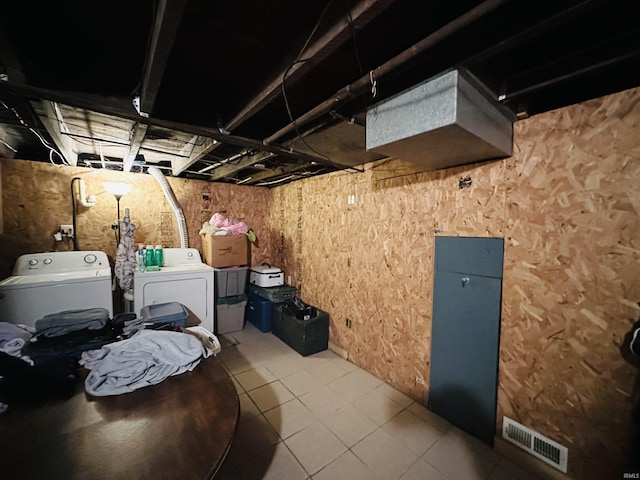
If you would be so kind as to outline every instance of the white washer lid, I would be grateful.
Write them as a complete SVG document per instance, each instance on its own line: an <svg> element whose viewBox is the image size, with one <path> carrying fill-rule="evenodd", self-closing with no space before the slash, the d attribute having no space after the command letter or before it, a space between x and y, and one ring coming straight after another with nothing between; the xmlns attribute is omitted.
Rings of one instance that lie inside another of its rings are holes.
<svg viewBox="0 0 640 480"><path fill-rule="evenodd" d="M111 273L110 269L99 269L89 271L34 275L15 275L7 278L0 282L0 289L2 290L39 287L68 284L82 283L111 280Z"/></svg>
<svg viewBox="0 0 640 480"><path fill-rule="evenodd" d="M203 263L198 264L169 266L162 267L157 271L136 271L133 278L149 278L183 274L188 273L209 272L209 271L213 272L213 267Z"/></svg>

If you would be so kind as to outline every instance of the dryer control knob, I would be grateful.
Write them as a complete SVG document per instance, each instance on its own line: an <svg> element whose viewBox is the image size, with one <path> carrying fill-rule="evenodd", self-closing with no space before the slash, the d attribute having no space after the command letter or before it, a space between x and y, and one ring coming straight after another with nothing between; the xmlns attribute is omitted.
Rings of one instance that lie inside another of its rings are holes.
<svg viewBox="0 0 640 480"><path fill-rule="evenodd" d="M29 265L34 266L38 264L38 260L36 259L32 259L30 260L29 261Z"/></svg>
<svg viewBox="0 0 640 480"><path fill-rule="evenodd" d="M43 263L46 265L48 265L52 263L52 259L51 258L48 258L44 259Z"/></svg>
<svg viewBox="0 0 640 480"><path fill-rule="evenodd" d="M84 261L87 263L91 264L97 261L97 259L96 255L92 254L88 254L84 257Z"/></svg>
<svg viewBox="0 0 640 480"><path fill-rule="evenodd" d="M189 258L193 257L193 252L188 252L187 255Z"/></svg>

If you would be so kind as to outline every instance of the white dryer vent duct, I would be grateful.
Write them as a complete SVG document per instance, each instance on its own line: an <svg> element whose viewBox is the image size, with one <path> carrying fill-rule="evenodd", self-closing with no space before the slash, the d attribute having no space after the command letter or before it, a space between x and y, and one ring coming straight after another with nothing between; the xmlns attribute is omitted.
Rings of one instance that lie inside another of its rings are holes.
<svg viewBox="0 0 640 480"><path fill-rule="evenodd" d="M161 187L165 196L172 208L177 219L179 231L181 248L188 248L188 237L185 218L182 210L178 202L172 189L163 173L156 167L149 167L147 171L151 175L157 180Z"/></svg>
<svg viewBox="0 0 640 480"><path fill-rule="evenodd" d="M514 115L485 93L486 89L469 75L463 74L458 70L452 70L382 102L366 111L366 149L380 154L409 161L426 167L431 170L446 168L492 159L509 157L512 153Z"/></svg>

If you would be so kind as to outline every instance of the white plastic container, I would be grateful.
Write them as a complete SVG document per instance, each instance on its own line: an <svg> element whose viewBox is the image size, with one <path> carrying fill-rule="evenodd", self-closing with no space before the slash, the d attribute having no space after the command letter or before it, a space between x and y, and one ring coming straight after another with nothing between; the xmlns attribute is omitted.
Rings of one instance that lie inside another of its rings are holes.
<svg viewBox="0 0 640 480"><path fill-rule="evenodd" d="M251 267L249 282L251 284L267 288L277 286L282 286L284 283L284 274L280 268L268 266Z"/></svg>

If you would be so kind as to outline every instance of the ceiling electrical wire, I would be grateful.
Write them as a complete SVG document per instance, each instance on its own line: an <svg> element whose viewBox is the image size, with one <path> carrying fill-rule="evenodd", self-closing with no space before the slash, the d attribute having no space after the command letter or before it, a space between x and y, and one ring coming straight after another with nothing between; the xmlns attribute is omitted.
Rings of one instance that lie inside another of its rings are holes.
<svg viewBox="0 0 640 480"><path fill-rule="evenodd" d="M308 59L301 59L301 58L319 27L326 13L331 5L333 4L334 0L329 0L321 13L312 30L298 54L295 60L288 66L283 75L281 87L283 98L289 119L295 130L297 135L304 144L313 152L329 161L329 162L334 163L328 156L315 150L304 138L299 130L292 113L286 93L286 79L290 71L294 65L308 61Z"/></svg>
<svg viewBox="0 0 640 480"><path fill-rule="evenodd" d="M6 142L1 139L0 138L0 143L1 143L11 150L15 153L17 153L17 149L14 148Z"/></svg>
<svg viewBox="0 0 640 480"><path fill-rule="evenodd" d="M57 165L53 159L54 152L61 160L64 165L70 166L69 162L68 162L60 152L53 147L33 128L28 125L22 118L19 114L13 107L9 107L4 101L0 100L0 102L4 108L12 112L21 124L23 126L33 133L40 141L49 151L49 160L52 164Z"/></svg>
<svg viewBox="0 0 640 480"><path fill-rule="evenodd" d="M286 79L290 71L296 64L305 62L309 60L301 58L319 27L324 17L334 0L330 0L325 6L311 32L297 56L295 60L288 66L283 75L281 86L282 94L288 117L298 137L310 151L325 159L336 167L337 164L328 156L314 149L306 140L300 131L292 113L286 92ZM355 32L353 32L353 19L351 13L350 5L347 4L347 10L350 24L352 27L352 33L355 47ZM361 174L363 170L353 167L340 166L347 170L351 170ZM358 52L356 47L356 59L359 69L362 69ZM270 183L263 183L257 185L267 185Z"/></svg>

